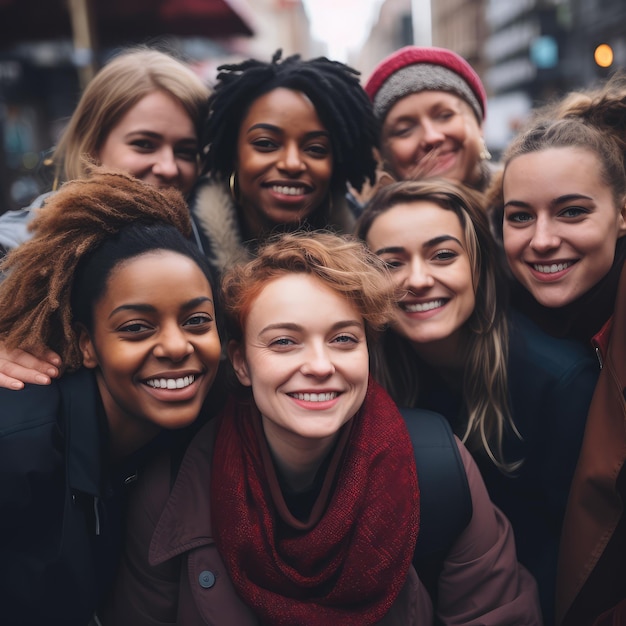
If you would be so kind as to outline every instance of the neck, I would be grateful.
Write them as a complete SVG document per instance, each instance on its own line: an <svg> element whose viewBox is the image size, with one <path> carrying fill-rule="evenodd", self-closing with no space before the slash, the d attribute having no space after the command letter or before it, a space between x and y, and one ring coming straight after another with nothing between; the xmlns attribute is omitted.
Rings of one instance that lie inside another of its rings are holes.
<svg viewBox="0 0 626 626"><path fill-rule="evenodd" d="M157 425L128 418L111 397L98 372L96 378L102 401L109 431L109 448L110 460L115 463L121 461L141 448L157 436L162 429Z"/></svg>
<svg viewBox="0 0 626 626"><path fill-rule="evenodd" d="M283 429L264 417L262 417L262 423L265 436L275 464L283 480L292 492L298 493L308 490L313 484L319 468L330 451L340 433L335 433L332 437L321 439L303 438Z"/></svg>
<svg viewBox="0 0 626 626"><path fill-rule="evenodd" d="M456 390L460 390L462 386L465 359L464 342L460 330L454 334L444 339L426 343L412 343L412 348L419 357L423 361L437 371L449 387Z"/></svg>

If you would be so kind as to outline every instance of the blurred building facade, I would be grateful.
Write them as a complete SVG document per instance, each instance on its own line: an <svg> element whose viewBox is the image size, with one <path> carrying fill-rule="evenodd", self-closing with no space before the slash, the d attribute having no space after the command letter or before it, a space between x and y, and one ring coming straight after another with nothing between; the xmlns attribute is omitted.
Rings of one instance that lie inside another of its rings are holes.
<svg viewBox="0 0 626 626"><path fill-rule="evenodd" d="M626 1L619 0L431 0L432 25L432 45L453 49L470 62L484 82L489 98L485 132L486 143L496 155L504 148L532 107L572 89L589 86L619 69L626 68ZM413 42L411 0L385 0L365 46L354 62L366 79L380 60L398 48ZM594 51L602 44L601 48L594 59ZM607 65L602 68L597 61Z"/></svg>
<svg viewBox="0 0 626 626"><path fill-rule="evenodd" d="M0 41L0 212L23 206L40 193L50 188L53 169L45 164L81 93L79 75L86 56L78 53L72 39L70 17L67 13L55 17L63 29L56 37L51 27L47 39L41 39L25 31L12 37L10 42ZM142 31L135 39L132 35L133 17L119 17L119 31L127 34L123 42L113 44L100 37L101 45L93 52L96 65L100 66L119 50L120 45L144 43L166 49L189 59L200 76L211 86L215 78L217 66L225 62L235 62L251 56L268 60L279 47L285 55L298 52L307 57L319 53L319 46L311 40L307 15L301 0L215 0L224 14L217 33L207 38L201 28L193 36L156 32L151 37ZM21 6L26 11L29 3L37 4L37 0L0 0L0 21ZM179 2L187 9L200 0L163 0L151 3L155 11L158 4L167 4L170 8ZM109 11L116 2L121 6L134 3L130 0L96 0L97 5L102 1Z"/></svg>

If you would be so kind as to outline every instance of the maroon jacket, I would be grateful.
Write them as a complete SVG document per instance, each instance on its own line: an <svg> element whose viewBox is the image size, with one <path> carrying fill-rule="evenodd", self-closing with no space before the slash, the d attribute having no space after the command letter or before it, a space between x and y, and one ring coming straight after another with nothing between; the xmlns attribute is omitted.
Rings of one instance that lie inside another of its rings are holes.
<svg viewBox="0 0 626 626"><path fill-rule="evenodd" d="M253 613L236 594L212 536L209 485L215 424L211 422L203 427L190 445L179 469L174 487L170 490L170 462L167 456L161 457L140 477L131 505L126 551L111 601L100 616L105 626L163 626L168 623L183 626L219 626L250 626L259 624ZM444 567L439 586L440 609L438 613L443 623L470 626L539 626L541 622L535 581L517 562L513 536L509 522L490 502L479 472L470 455L459 442L471 489L474 513L473 519L452 548ZM428 594L411 566L405 586L390 611L379 624L387 626L425 626L433 623L433 608Z"/></svg>
<svg viewBox="0 0 626 626"><path fill-rule="evenodd" d="M624 464L626 457L626 265L621 272L613 319L596 337L603 366L590 407L581 453L571 488L563 529L557 586L557 623L569 626L586 626L594 623L594 619L626 597L626 518L623 514L626 491L626 470ZM606 615L602 624L611 624Z"/></svg>

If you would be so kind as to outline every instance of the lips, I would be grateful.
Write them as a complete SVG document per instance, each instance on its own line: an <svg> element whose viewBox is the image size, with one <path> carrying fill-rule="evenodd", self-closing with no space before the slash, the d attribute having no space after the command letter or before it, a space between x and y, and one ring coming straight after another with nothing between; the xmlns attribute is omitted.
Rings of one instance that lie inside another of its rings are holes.
<svg viewBox="0 0 626 626"><path fill-rule="evenodd" d="M298 186L276 185L272 185L271 188L274 193L281 195L295 196L299 196L303 195L308 192L306 186Z"/></svg>
<svg viewBox="0 0 626 626"><path fill-rule="evenodd" d="M400 307L405 311L409 313L416 313L429 311L438 308L442 307L448 301L445 299L438 299L434 300L430 300L425 302L413 303L400 303Z"/></svg>
<svg viewBox="0 0 626 626"><path fill-rule="evenodd" d="M548 264L536 264L534 263L530 264L534 270L540 273L545 274L553 274L564 270L572 266L577 261L567 261L563 262Z"/></svg>
<svg viewBox="0 0 626 626"><path fill-rule="evenodd" d="M148 386L155 389L166 389L170 390L177 389L183 389L190 386L196 379L196 375L187 375L182 377L154 378L145 380L144 383Z"/></svg>
<svg viewBox="0 0 626 626"><path fill-rule="evenodd" d="M289 393L288 395L298 400L309 402L326 402L334 399L340 394L337 392L333 392L313 393L307 392L305 393Z"/></svg>

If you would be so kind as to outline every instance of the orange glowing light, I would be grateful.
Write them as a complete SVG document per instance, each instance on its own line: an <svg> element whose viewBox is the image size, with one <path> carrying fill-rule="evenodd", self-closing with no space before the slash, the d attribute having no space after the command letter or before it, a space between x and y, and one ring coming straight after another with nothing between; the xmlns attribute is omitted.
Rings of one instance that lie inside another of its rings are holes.
<svg viewBox="0 0 626 626"><path fill-rule="evenodd" d="M606 68L610 67L613 62L613 51L611 47L607 44L601 44L596 47L594 54L594 59L597 65L601 67Z"/></svg>

